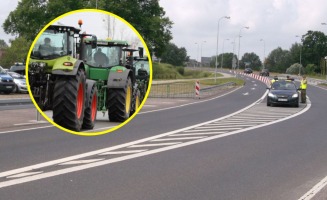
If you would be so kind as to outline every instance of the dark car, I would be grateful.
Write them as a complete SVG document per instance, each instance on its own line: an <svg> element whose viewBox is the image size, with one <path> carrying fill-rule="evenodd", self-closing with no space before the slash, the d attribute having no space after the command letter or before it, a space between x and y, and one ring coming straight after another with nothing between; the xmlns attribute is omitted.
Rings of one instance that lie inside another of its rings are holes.
<svg viewBox="0 0 327 200"><path fill-rule="evenodd" d="M7 94L11 93L14 89L15 87L15 83L13 79L10 75L8 75L6 71L0 66L0 92L3 92Z"/></svg>
<svg viewBox="0 0 327 200"><path fill-rule="evenodd" d="M269 91L267 97L267 106L282 105L288 105L292 106L299 107L299 92L297 87L294 82L290 81L282 80L278 80L273 83L269 89L268 87Z"/></svg>
<svg viewBox="0 0 327 200"><path fill-rule="evenodd" d="M253 70L250 68L245 68L244 73L249 74L253 73Z"/></svg>
<svg viewBox="0 0 327 200"><path fill-rule="evenodd" d="M267 69L262 69L261 73L260 71L260 76L269 76L269 70Z"/></svg>

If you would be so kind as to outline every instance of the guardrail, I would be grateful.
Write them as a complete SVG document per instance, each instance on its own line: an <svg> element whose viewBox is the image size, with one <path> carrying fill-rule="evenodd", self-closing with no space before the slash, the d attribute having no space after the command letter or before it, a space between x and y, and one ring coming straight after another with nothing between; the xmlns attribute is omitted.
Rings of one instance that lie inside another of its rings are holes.
<svg viewBox="0 0 327 200"><path fill-rule="evenodd" d="M177 82L175 83L168 83L152 84L151 86L151 90L149 96L151 98L192 98L196 97L195 94L195 82ZM234 87L237 84L233 82L229 82L224 84L213 86L203 85L202 86L200 82L200 97L213 95L219 93L220 91Z"/></svg>

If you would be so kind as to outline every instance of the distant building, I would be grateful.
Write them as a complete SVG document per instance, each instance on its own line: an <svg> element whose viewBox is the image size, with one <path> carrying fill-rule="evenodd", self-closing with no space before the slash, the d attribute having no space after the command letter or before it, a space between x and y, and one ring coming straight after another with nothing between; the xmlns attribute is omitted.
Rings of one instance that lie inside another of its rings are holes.
<svg viewBox="0 0 327 200"><path fill-rule="evenodd" d="M201 57L201 62L202 66L206 66L209 67L210 66L211 58L212 57Z"/></svg>

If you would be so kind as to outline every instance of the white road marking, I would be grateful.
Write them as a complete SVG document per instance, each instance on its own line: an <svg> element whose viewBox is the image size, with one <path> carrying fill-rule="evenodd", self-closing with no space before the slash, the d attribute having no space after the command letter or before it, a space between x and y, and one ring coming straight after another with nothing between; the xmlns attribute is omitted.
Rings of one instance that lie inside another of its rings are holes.
<svg viewBox="0 0 327 200"><path fill-rule="evenodd" d="M40 171L36 172L26 172L10 176L6 177L7 178L19 178L29 176L38 174L43 173L43 171Z"/></svg>
<svg viewBox="0 0 327 200"><path fill-rule="evenodd" d="M150 105L144 104L143 107L159 107L156 105Z"/></svg>
<svg viewBox="0 0 327 200"><path fill-rule="evenodd" d="M249 93L247 92L242 94L245 96L249 95Z"/></svg>
<svg viewBox="0 0 327 200"><path fill-rule="evenodd" d="M209 128L199 127L191 130L185 131L183 132L187 133L196 132L207 131L211 131L209 130L216 131L223 131L238 130L242 128L223 128L219 129L215 128Z"/></svg>
<svg viewBox="0 0 327 200"><path fill-rule="evenodd" d="M131 148L146 147L150 147L165 146L169 146L178 144L181 142L178 142L174 143L158 143L150 144L146 144L134 145L126 148Z"/></svg>
<svg viewBox="0 0 327 200"><path fill-rule="evenodd" d="M127 154L138 153L143 152L149 150L147 149L140 149L142 150L138 150L122 151L112 151L99 154L100 155L112 155Z"/></svg>
<svg viewBox="0 0 327 200"><path fill-rule="evenodd" d="M317 184L309 191L300 198L299 200L309 200L311 199L317 194L326 186L327 186L327 176L323 179Z"/></svg>
<svg viewBox="0 0 327 200"><path fill-rule="evenodd" d="M105 159L91 159L87 160L78 160L70 161L58 164L61 165L70 165L85 164L95 162L100 161Z"/></svg>
<svg viewBox="0 0 327 200"><path fill-rule="evenodd" d="M151 140L155 142L168 141L183 140L191 140L204 138L204 136L202 137L190 137L176 138L167 138L161 139Z"/></svg>
<svg viewBox="0 0 327 200"><path fill-rule="evenodd" d="M255 126L242 129L218 135L207 137L200 139L182 143L172 143L175 145L171 145L143 152L124 156L116 158L108 159L97 162L81 165L49 172L16 179L13 180L0 182L0 188L7 187L13 185L24 183L60 175L92 168L126 160L148 155L170 150L203 142L225 137L237 134L266 126L284 121L300 115L310 109L312 103L308 102L307 106L299 112L291 116L267 123L262 124ZM138 144L166 136L171 135L195 128L201 126L219 121L240 113L255 105L258 102L254 102L254 103L238 111L226 116L199 124L173 131L127 143L103 149L60 159L47 162L25 167L4 172L0 173L0 177L8 176L29 171L38 169L43 167L50 166L61 163L65 161L69 161L82 158L93 155L96 155L125 147L135 146Z"/></svg>
<svg viewBox="0 0 327 200"><path fill-rule="evenodd" d="M169 137L173 137L188 136L203 135L214 135L226 133L226 130L225 132L217 131L215 132L209 132L197 133L199 132L193 133L186 133L169 135Z"/></svg>
<svg viewBox="0 0 327 200"><path fill-rule="evenodd" d="M38 129L48 128L55 127L52 125L50 126L44 126L32 128L20 129L16 130L6 131L0 132L0 134L3 134L15 132L26 131Z"/></svg>

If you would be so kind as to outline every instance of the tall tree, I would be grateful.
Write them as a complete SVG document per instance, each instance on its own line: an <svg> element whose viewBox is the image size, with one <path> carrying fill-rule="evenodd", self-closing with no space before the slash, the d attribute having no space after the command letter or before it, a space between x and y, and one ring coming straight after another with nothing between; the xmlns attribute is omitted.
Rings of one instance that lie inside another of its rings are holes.
<svg viewBox="0 0 327 200"><path fill-rule="evenodd" d="M252 52L253 53L245 53L242 58L241 60L243 64L244 64L248 63L247 67L249 67L255 70L259 70L262 65L262 61L261 63L259 56L256 54Z"/></svg>
<svg viewBox="0 0 327 200"><path fill-rule="evenodd" d="M168 63L177 66L183 66L185 62L186 62L188 58L186 49L184 47L178 48L175 44L171 43L169 43L165 51L162 55L161 58L162 58L162 62Z"/></svg>
<svg viewBox="0 0 327 200"><path fill-rule="evenodd" d="M0 39L0 49L6 49L8 46L6 42L4 41L6 40Z"/></svg>
<svg viewBox="0 0 327 200"><path fill-rule="evenodd" d="M31 42L28 42L25 38L21 37L19 37L14 40L12 40L10 41L11 45L6 49L6 53L4 57L0 60L0 65L4 66L9 68L11 66L16 62L21 62L25 61L26 58L31 44Z"/></svg>
<svg viewBox="0 0 327 200"><path fill-rule="evenodd" d="M151 51L154 51L157 56L160 56L164 51L166 46L172 38L171 32L170 30L173 23L169 18L165 16L165 11L159 4L159 0L97 0L98 1L92 0L21 0L18 4L17 8L11 12L3 24L3 27L6 33L24 37L28 40L33 40L37 34L46 24L60 15L70 11L85 8L95 8L97 2L98 9L106 10L106 11L111 12L123 18L134 26L139 32L141 34Z"/></svg>
<svg viewBox="0 0 327 200"><path fill-rule="evenodd" d="M321 59L323 59L326 55L327 57L327 47L326 49L327 43L327 36L323 33L319 31L313 31L309 30L306 34L302 36L303 50L303 54L302 54L304 66L308 65L309 64L314 64L318 66L320 66Z"/></svg>
<svg viewBox="0 0 327 200"><path fill-rule="evenodd" d="M275 49L268 55L267 60L267 64L266 66L270 71L283 73L287 71L285 70L293 64L291 58L290 51L288 50L284 50L280 47L279 47Z"/></svg>

